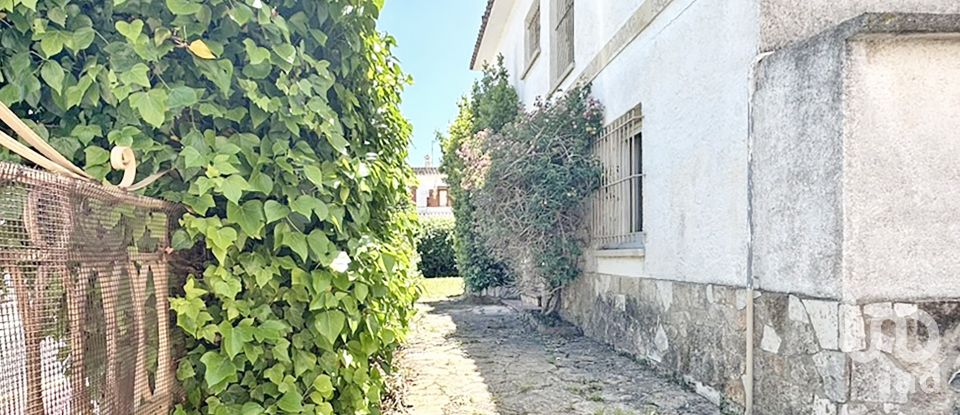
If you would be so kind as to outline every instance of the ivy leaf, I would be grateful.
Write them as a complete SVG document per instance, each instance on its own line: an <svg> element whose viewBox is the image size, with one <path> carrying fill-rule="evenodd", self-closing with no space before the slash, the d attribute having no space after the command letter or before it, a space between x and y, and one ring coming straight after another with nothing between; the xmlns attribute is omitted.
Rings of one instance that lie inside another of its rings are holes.
<svg viewBox="0 0 960 415"><path fill-rule="evenodd" d="M250 8L240 3L228 11L229 16L239 25L243 26L245 24L253 17L253 13Z"/></svg>
<svg viewBox="0 0 960 415"><path fill-rule="evenodd" d="M217 58L203 40L197 39L189 44L188 48L193 54L199 58L207 60L212 60Z"/></svg>
<svg viewBox="0 0 960 415"><path fill-rule="evenodd" d="M205 366L204 379L208 386L214 390L218 389L223 390L225 386L221 388L215 388L216 385L230 381L235 381L237 377L236 374L236 368L232 362L215 351L208 351L199 359Z"/></svg>
<svg viewBox="0 0 960 415"><path fill-rule="evenodd" d="M136 42L142 32L144 24L142 20L138 19L131 22L121 21L116 22L115 25L116 30L130 42Z"/></svg>
<svg viewBox="0 0 960 415"><path fill-rule="evenodd" d="M238 203L242 195L243 191L247 190L249 186L247 182L242 176L234 174L225 179L221 186L221 192L228 200L234 203Z"/></svg>
<svg viewBox="0 0 960 415"><path fill-rule="evenodd" d="M288 389L277 403L279 408L283 411L288 413L297 414L301 413L303 411L301 394L297 390L295 386Z"/></svg>
<svg viewBox="0 0 960 415"><path fill-rule="evenodd" d="M72 41L66 45L69 48L75 53L86 49L93 43L95 36L95 32L93 28L89 27L82 27L74 31L71 38Z"/></svg>
<svg viewBox="0 0 960 415"><path fill-rule="evenodd" d="M110 152L100 147L94 146L89 146L84 149L85 158L87 167L96 166L106 164L110 157Z"/></svg>
<svg viewBox="0 0 960 415"><path fill-rule="evenodd" d="M51 57L61 52L64 46L65 36L59 30L49 30L41 36L40 48L44 53L46 57Z"/></svg>
<svg viewBox="0 0 960 415"><path fill-rule="evenodd" d="M167 91L157 88L146 92L138 92L131 95L128 99L132 107L138 111L144 121L155 127L160 127L165 120L165 113L167 106Z"/></svg>
<svg viewBox="0 0 960 415"><path fill-rule="evenodd" d="M229 60L223 59L214 61L202 59L198 61L198 67L203 75L220 89L224 97L229 96L233 79L234 68L232 64Z"/></svg>
<svg viewBox="0 0 960 415"><path fill-rule="evenodd" d="M334 388L330 377L324 374L321 374L314 379L313 386L316 392L319 392L325 399L329 399L333 397Z"/></svg>
<svg viewBox="0 0 960 415"><path fill-rule="evenodd" d="M233 228L228 226L218 229L212 228L208 229L205 235L208 241L215 247L225 250L231 246L236 241L238 236L236 230Z"/></svg>
<svg viewBox="0 0 960 415"><path fill-rule="evenodd" d="M48 60L41 69L41 77L49 86L59 94L62 92L64 77L64 71L60 64L54 60Z"/></svg>
<svg viewBox="0 0 960 415"><path fill-rule="evenodd" d="M189 236L183 229L179 229L173 233L171 240L171 247L175 250L186 250L192 248L194 245L193 240Z"/></svg>
<svg viewBox="0 0 960 415"><path fill-rule="evenodd" d="M182 157L184 161L184 164L187 169L194 168L202 167L206 165L207 161L205 157L195 148L191 146L185 146L180 153L180 157Z"/></svg>
<svg viewBox="0 0 960 415"><path fill-rule="evenodd" d="M344 314L338 310L329 310L318 314L315 321L315 327L325 339L327 339L330 344L333 344L342 331L344 327L346 319Z"/></svg>
<svg viewBox="0 0 960 415"><path fill-rule="evenodd" d="M227 321L222 321L219 327L222 338L222 343L224 350L231 360L243 351L243 346L252 341L254 336L252 328L248 325L242 324L235 328Z"/></svg>
<svg viewBox="0 0 960 415"><path fill-rule="evenodd" d="M187 0L166 0L166 6L173 14L178 15L191 15L195 14L201 10L202 8L200 4L194 3Z"/></svg>
<svg viewBox="0 0 960 415"><path fill-rule="evenodd" d="M262 203L258 200L251 200L240 206L230 202L227 207L227 216L229 220L239 225L242 231L252 238L256 239L260 239L262 230L265 225L264 208Z"/></svg>
<svg viewBox="0 0 960 415"><path fill-rule="evenodd" d="M168 99L168 104L171 109L176 109L189 107L199 103L199 96L202 92L196 89L184 86L177 86L172 88L171 88Z"/></svg>
<svg viewBox="0 0 960 415"><path fill-rule="evenodd" d="M37 0L20 0L19 3L23 5L29 9L33 11L36 11L36 6L38 2Z"/></svg>
<svg viewBox="0 0 960 415"><path fill-rule="evenodd" d="M118 78L126 85L137 85L150 88L151 86L148 76L149 69L144 63L138 63L128 70L119 74Z"/></svg>
<svg viewBox="0 0 960 415"><path fill-rule="evenodd" d="M269 59L270 55L270 51L265 48L257 46L253 40L248 38L244 40L245 50L249 59L251 64L256 65Z"/></svg>
<svg viewBox="0 0 960 415"><path fill-rule="evenodd" d="M282 236L284 245L288 247L292 250L300 257L302 261L306 261L308 257L308 246L306 238L302 233L294 231L285 234Z"/></svg>
<svg viewBox="0 0 960 415"><path fill-rule="evenodd" d="M304 167L304 173L308 180L312 183L318 188L322 188L323 184L323 174L320 168L314 165L309 165Z"/></svg>
<svg viewBox="0 0 960 415"><path fill-rule="evenodd" d="M241 408L240 415L260 415L266 413L266 412L262 406L254 402L248 402L245 402Z"/></svg>
<svg viewBox="0 0 960 415"><path fill-rule="evenodd" d="M331 243L328 237L323 231L318 229L314 230L308 235L307 240L310 250L314 255L314 259L325 266L329 266L335 258L338 252L335 245Z"/></svg>
<svg viewBox="0 0 960 415"><path fill-rule="evenodd" d="M308 195L301 195L291 202L290 206L293 211L302 215L310 219L315 208L322 203L317 199Z"/></svg>
<svg viewBox="0 0 960 415"><path fill-rule="evenodd" d="M274 52L284 61L289 64L293 64L296 56L296 48L289 44L285 43L275 47Z"/></svg>
<svg viewBox="0 0 960 415"><path fill-rule="evenodd" d="M283 205L278 202L273 200L270 200L264 203L264 207L265 219L268 224L284 218L288 216L291 210L286 206Z"/></svg>

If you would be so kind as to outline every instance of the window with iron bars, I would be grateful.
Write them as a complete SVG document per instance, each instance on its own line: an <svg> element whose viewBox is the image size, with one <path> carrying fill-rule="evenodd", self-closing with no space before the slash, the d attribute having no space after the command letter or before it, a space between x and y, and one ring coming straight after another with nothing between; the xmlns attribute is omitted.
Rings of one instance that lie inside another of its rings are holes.
<svg viewBox="0 0 960 415"><path fill-rule="evenodd" d="M604 128L603 135L593 144L593 152L601 163L603 175L600 187L595 193L591 205L591 234L594 244L602 249L635 248L641 247L643 242L643 182L642 147L642 115L639 105Z"/></svg>
<svg viewBox="0 0 960 415"><path fill-rule="evenodd" d="M551 38L552 49L551 53L552 59L551 78L554 89L558 88L560 84L574 68L574 0L554 0L553 15L553 35Z"/></svg>

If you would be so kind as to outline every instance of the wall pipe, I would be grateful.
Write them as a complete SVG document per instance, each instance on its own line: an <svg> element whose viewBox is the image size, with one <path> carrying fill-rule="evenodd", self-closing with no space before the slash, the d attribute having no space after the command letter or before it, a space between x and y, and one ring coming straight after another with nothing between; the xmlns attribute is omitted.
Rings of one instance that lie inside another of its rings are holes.
<svg viewBox="0 0 960 415"><path fill-rule="evenodd" d="M756 55L750 66L748 75L747 152L748 189L747 214L748 231L747 250L746 300L745 365L744 383L745 397L744 407L746 415L753 415L754 369L754 337L755 327L754 298L756 278L753 271L753 236L754 232L753 213L753 170L752 166L753 156L754 128L753 130L754 98L757 86L756 71L763 59L774 52L768 51Z"/></svg>

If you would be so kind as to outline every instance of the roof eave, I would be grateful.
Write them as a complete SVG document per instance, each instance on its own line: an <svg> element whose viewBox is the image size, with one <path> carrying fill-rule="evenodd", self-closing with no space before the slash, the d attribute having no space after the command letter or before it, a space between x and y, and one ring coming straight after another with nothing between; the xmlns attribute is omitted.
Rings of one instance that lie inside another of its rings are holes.
<svg viewBox="0 0 960 415"><path fill-rule="evenodd" d="M503 31L507 18L515 0L488 0L486 9L482 18L480 29L477 38L470 64L470 70L480 70L485 62L489 61L496 56L495 41L499 38Z"/></svg>

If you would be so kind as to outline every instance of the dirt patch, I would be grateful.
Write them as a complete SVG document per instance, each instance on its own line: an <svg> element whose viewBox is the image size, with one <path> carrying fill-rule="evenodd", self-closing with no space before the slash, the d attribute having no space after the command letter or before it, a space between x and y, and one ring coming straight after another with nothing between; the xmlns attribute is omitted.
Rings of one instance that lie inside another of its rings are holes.
<svg viewBox="0 0 960 415"><path fill-rule="evenodd" d="M561 414L616 415L720 414L719 409L701 397L660 376L650 369L590 339L567 332L541 332L531 329L513 309L500 305L458 301L443 301L419 305L421 312L405 347L398 356L398 364L405 383L402 405L396 405L393 414L440 415L486 415Z"/></svg>

